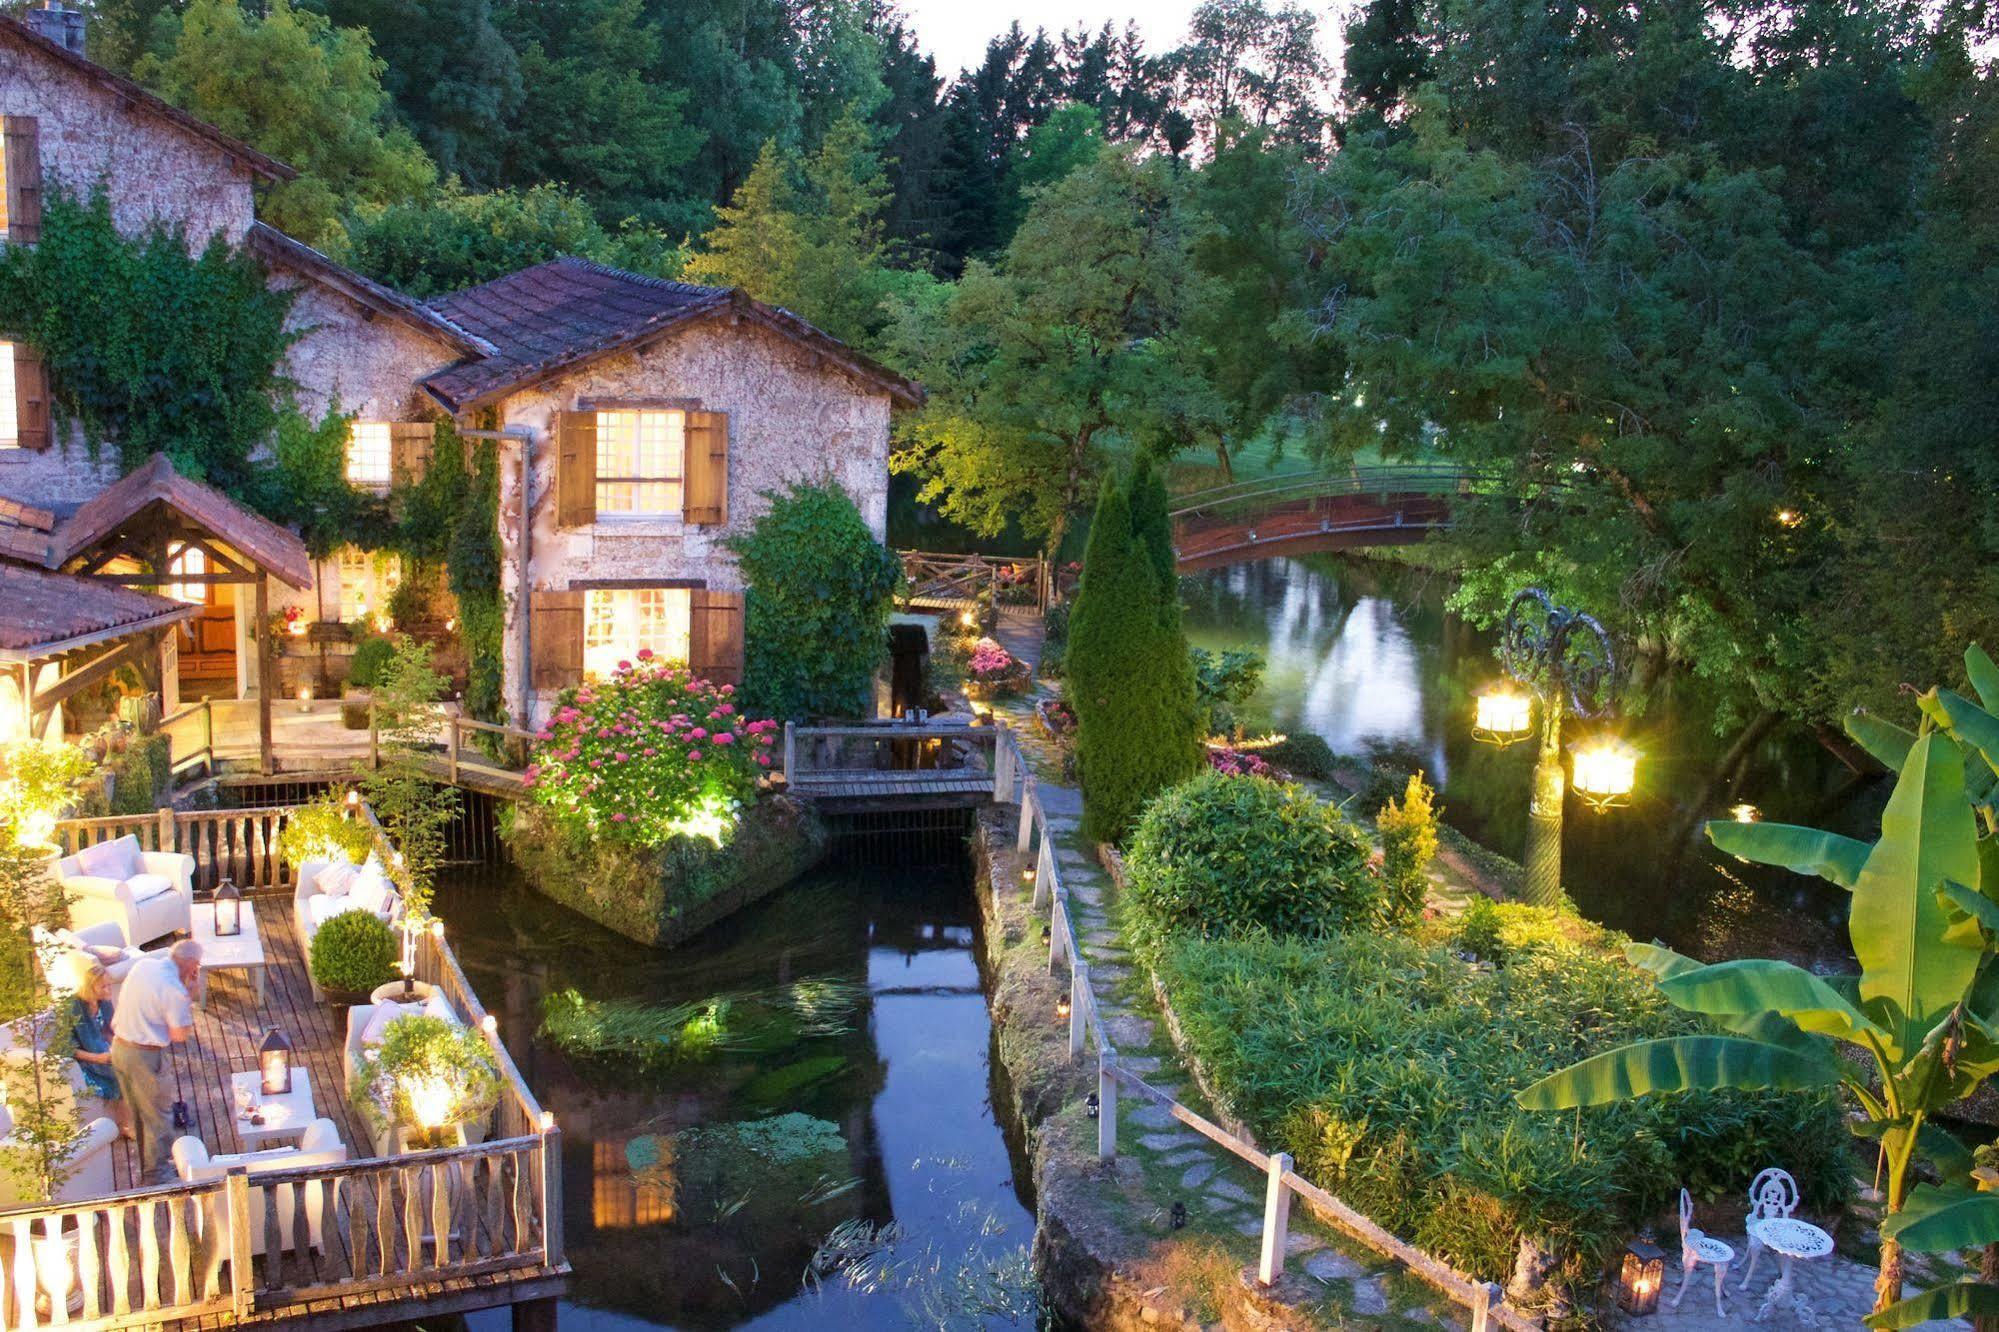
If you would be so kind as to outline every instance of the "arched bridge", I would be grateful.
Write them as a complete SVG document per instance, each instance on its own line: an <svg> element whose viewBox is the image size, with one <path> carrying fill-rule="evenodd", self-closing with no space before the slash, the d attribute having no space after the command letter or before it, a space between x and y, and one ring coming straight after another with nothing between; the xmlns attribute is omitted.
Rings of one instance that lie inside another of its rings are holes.
<svg viewBox="0 0 1999 1332"><path fill-rule="evenodd" d="M1261 558L1372 546L1410 544L1450 525L1452 498L1470 490L1473 477L1461 468L1442 465L1410 464L1351 468L1342 473L1257 478L1179 496L1171 513L1180 571L1189 572Z"/></svg>

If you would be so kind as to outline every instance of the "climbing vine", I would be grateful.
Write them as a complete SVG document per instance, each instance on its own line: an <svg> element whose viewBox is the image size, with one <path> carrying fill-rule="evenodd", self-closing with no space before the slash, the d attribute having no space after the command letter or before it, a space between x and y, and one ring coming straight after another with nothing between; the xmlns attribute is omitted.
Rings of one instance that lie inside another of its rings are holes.
<svg viewBox="0 0 1999 1332"><path fill-rule="evenodd" d="M460 633L466 649L469 676L463 703L473 717L494 722L503 716L501 663L504 617L499 585L500 547L497 525L498 487L497 450L491 441L465 441L451 421L443 420L435 425L430 462L417 481L397 487L389 505L398 516L385 544L397 551L405 561L404 589L417 589L429 584L441 564L457 606Z"/></svg>

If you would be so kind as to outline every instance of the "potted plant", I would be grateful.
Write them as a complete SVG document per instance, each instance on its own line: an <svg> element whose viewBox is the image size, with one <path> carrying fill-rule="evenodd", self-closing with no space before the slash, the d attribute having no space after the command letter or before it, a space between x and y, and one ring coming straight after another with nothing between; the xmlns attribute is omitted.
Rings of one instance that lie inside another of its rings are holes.
<svg viewBox="0 0 1999 1332"><path fill-rule="evenodd" d="M356 908L338 913L320 925L312 940L310 964L313 980L337 1009L364 1002L372 991L395 977L399 946L391 927L369 911Z"/></svg>
<svg viewBox="0 0 1999 1332"><path fill-rule="evenodd" d="M489 1046L480 1034L443 1018L427 1015L409 1015L388 1023L382 1044L369 1052L363 1077L353 1092L356 1108L381 1136L393 1135L396 1152L460 1145L465 1139L465 1126L483 1121L498 1100L501 1080Z"/></svg>
<svg viewBox="0 0 1999 1332"><path fill-rule="evenodd" d="M1027 665L1015 658L992 638L980 638L974 647L966 666L966 690L968 697L981 701L1013 696L1024 688L1030 671Z"/></svg>
<svg viewBox="0 0 1999 1332"><path fill-rule="evenodd" d="M366 822L349 814L341 795L332 794L293 810L280 836L280 852L295 875L307 861L362 863L374 845L375 831Z"/></svg>

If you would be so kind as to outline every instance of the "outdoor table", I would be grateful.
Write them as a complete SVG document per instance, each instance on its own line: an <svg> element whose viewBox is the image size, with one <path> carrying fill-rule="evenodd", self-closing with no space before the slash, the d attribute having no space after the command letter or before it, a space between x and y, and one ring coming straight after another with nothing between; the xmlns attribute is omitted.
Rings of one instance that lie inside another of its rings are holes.
<svg viewBox="0 0 1999 1332"><path fill-rule="evenodd" d="M202 1000L206 999L207 977L212 971L241 970L251 982L257 1009L264 1003L267 960L259 931L254 903L240 902L240 932L234 935L220 936L215 933L215 905L211 902L196 903L191 910L191 936L202 946L201 971Z"/></svg>
<svg viewBox="0 0 1999 1332"><path fill-rule="evenodd" d="M230 1075L229 1111L239 1142L245 1151L257 1150L273 1139L301 1135L316 1117L308 1070L294 1065L290 1071L291 1089L274 1097L261 1091L262 1074L255 1069ZM238 1088L247 1090L249 1105L260 1112L263 1123L253 1125L244 1111L238 1108L237 1094Z"/></svg>
<svg viewBox="0 0 1999 1332"><path fill-rule="evenodd" d="M1794 1287L1794 1260L1812 1260L1828 1257L1834 1252L1834 1242L1830 1234L1821 1228L1796 1218L1774 1217L1751 1223L1753 1237L1779 1256L1781 1274L1766 1295L1753 1320L1760 1322L1792 1296Z"/></svg>

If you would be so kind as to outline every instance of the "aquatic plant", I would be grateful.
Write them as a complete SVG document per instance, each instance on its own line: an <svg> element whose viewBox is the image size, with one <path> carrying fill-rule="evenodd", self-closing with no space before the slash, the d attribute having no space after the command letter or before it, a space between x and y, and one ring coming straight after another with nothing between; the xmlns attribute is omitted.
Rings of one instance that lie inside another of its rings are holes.
<svg viewBox="0 0 1999 1332"><path fill-rule="evenodd" d="M960 1212L959 1222L973 1221L972 1233L962 1248L948 1245L949 1235L918 1239L898 1222L875 1223L852 1217L831 1228L808 1263L802 1284L820 1294L831 1281L863 1294L896 1293L909 1325L943 1332L974 1331L994 1325L1031 1327L1038 1325L1040 1314L1039 1290L1027 1245L1016 1245L994 1252L977 1243L1006 1229L989 1208Z"/></svg>
<svg viewBox="0 0 1999 1332"><path fill-rule="evenodd" d="M816 978L765 989L725 992L687 1003L655 1003L632 999L592 999L571 987L544 996L540 1034L573 1055L652 1070L714 1055L772 1053L805 1041L848 1035L854 1030L854 1016L868 1000L866 984L837 978Z"/></svg>

